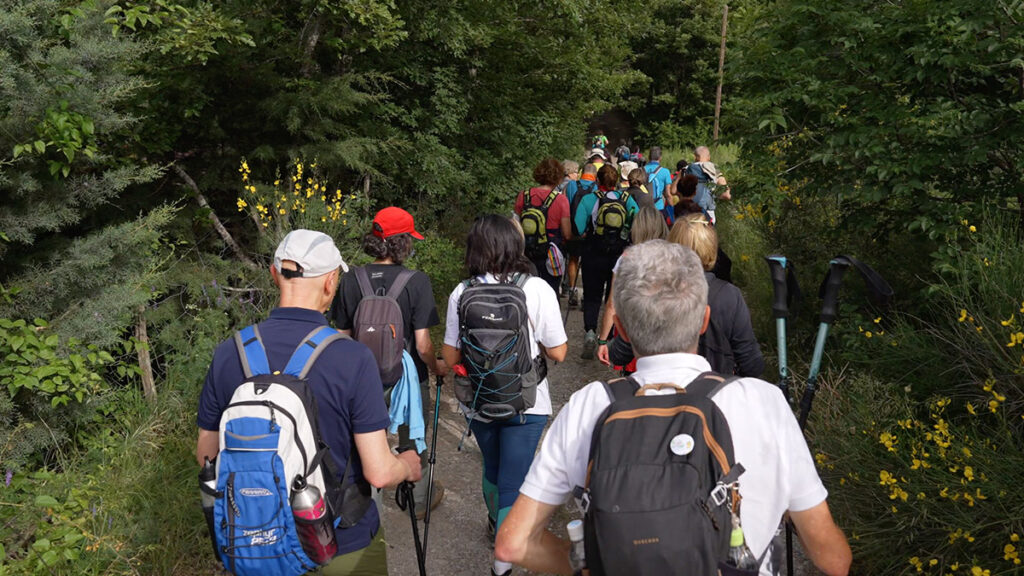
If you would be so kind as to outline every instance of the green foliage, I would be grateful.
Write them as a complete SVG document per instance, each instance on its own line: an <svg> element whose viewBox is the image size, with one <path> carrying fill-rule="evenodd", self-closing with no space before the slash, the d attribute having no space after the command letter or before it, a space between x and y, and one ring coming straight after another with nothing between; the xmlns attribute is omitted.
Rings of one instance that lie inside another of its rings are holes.
<svg viewBox="0 0 1024 576"><path fill-rule="evenodd" d="M799 189L803 201L836 205L836 221L817 242L830 245L857 235L888 243L901 241L899 230L915 231L915 242L931 252L943 244L962 218L977 219L985 203L1024 205L1024 174L1017 159L1024 150L1017 135L1024 129L1020 108L1021 40L1024 36L1024 5L1019 3L949 0L935 2L865 3L789 0L768 4L752 4L739 11L736 20L740 44L729 75L741 87L733 105L732 133L744 134L751 165L757 167L758 202L766 204L774 215L789 200L780 188ZM928 262L918 259L917 271Z"/></svg>
<svg viewBox="0 0 1024 576"><path fill-rule="evenodd" d="M87 346L72 338L62 343L59 336L51 332L45 321L37 320L31 324L24 321L0 318L0 355L4 360L0 367L0 421L3 425L0 435L0 459L9 470L44 462L47 455L62 451L75 428L94 414L100 395L107 388L103 376L107 366L114 362L110 354L91 345Z"/></svg>
<svg viewBox="0 0 1024 576"><path fill-rule="evenodd" d="M176 210L170 207L161 207L135 221L107 228L73 241L64 249L12 281L21 291L9 304L0 304L0 315L11 317L30 317L35 315L50 319L54 330L65 337L74 337L108 350L119 343L122 331L131 324L139 307L145 305L162 286L161 276L169 247L161 243L162 229L168 225Z"/></svg>
<svg viewBox="0 0 1024 576"><path fill-rule="evenodd" d="M159 170L123 153L122 144L137 126L137 118L126 110L126 103L145 83L128 71L129 63L143 56L146 47L129 39L111 37L103 22L102 8L91 3L82 4L75 17L60 16L62 3L49 0L7 1L0 3L0 194L5 199L0 206L0 227L20 249L32 244L39 236L63 230L96 214L99 207L120 195L130 185L155 179ZM13 270L15 263L23 262L24 250L7 251L8 245L0 243L0 254Z"/></svg>

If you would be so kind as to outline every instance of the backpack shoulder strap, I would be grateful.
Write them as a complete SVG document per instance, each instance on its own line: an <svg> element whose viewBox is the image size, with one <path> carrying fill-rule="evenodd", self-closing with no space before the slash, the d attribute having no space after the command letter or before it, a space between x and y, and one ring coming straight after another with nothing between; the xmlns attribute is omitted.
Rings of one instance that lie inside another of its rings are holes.
<svg viewBox="0 0 1024 576"><path fill-rule="evenodd" d="M395 279L387 293L387 297L397 300L402 291L414 275L415 271L408 269L403 269Z"/></svg>
<svg viewBox="0 0 1024 576"><path fill-rule="evenodd" d="M517 273L513 276L512 283L513 284L523 290L525 285L531 276L529 274L521 273Z"/></svg>
<svg viewBox="0 0 1024 576"><path fill-rule="evenodd" d="M628 189L625 189L621 191L619 195L619 199L623 204L627 203L630 197L630 193Z"/></svg>
<svg viewBox="0 0 1024 576"><path fill-rule="evenodd" d="M355 267L353 270L359 286L362 298L374 295L375 292L370 283L370 279L367 271L365 267Z"/></svg>
<svg viewBox="0 0 1024 576"><path fill-rule="evenodd" d="M293 353L285 369L284 373L300 378L305 378L315 362L328 345L337 340L350 338L327 326L319 326L305 337Z"/></svg>
<svg viewBox="0 0 1024 576"><path fill-rule="evenodd" d="M269 363L259 330L257 325L252 325L236 332L234 338L245 377L250 378L255 375L266 374L270 373Z"/></svg>
<svg viewBox="0 0 1024 576"><path fill-rule="evenodd" d="M619 399L627 398L633 396L640 387L639 383L631 377L601 382L609 398L612 403Z"/></svg>
<svg viewBox="0 0 1024 576"><path fill-rule="evenodd" d="M556 198L561 192L559 191L553 190L549 192L549 193L543 204L543 207L546 213L547 209L552 205Z"/></svg>
<svg viewBox="0 0 1024 576"><path fill-rule="evenodd" d="M531 200L531 196L530 191L528 188L524 193L524 204L523 202L524 210L532 205Z"/></svg>
<svg viewBox="0 0 1024 576"><path fill-rule="evenodd" d="M687 394L695 394L709 398L712 398L726 386L741 378L737 376L728 377L712 372L707 372L700 375L686 387Z"/></svg>

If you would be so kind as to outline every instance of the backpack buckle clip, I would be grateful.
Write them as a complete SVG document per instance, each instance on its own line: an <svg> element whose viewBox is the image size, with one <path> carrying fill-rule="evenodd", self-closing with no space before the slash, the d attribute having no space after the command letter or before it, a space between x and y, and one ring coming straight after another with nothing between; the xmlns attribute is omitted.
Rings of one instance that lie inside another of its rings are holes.
<svg viewBox="0 0 1024 576"><path fill-rule="evenodd" d="M727 501L729 496L728 487L726 484L719 482L710 494L709 499L715 506L722 506Z"/></svg>
<svg viewBox="0 0 1024 576"><path fill-rule="evenodd" d="M590 508L591 500L589 490L578 486L573 491L573 495L581 512L586 515Z"/></svg>

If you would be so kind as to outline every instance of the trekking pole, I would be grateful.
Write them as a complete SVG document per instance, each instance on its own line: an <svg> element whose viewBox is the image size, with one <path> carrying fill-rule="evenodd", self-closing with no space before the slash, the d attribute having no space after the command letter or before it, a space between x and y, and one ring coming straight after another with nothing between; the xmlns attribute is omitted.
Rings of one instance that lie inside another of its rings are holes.
<svg viewBox="0 0 1024 576"><path fill-rule="evenodd" d="M788 404L790 400L789 388L791 379L787 364L786 331L787 318L789 314L788 304L787 275L787 268L789 264L784 256L778 255L771 255L766 258L772 278L774 298L772 308L776 323L778 350L779 386Z"/></svg>
<svg viewBox="0 0 1024 576"><path fill-rule="evenodd" d="M840 257L830 261L828 274L820 289L820 293L823 300L819 326L809 372L804 393L800 402L800 414L798 420L801 431L805 428L816 390L816 383L820 367L825 342L831 325L835 320L838 314L838 296L843 276L850 265L850 260Z"/></svg>
<svg viewBox="0 0 1024 576"><path fill-rule="evenodd" d="M401 510L408 510L411 522L415 548L420 576L426 576L424 550L421 545L416 516L415 505L415 498L413 492L415 485L408 481L403 481L398 487L395 498L397 504Z"/></svg>
<svg viewBox="0 0 1024 576"><path fill-rule="evenodd" d="M435 378L436 391L431 446L428 461L428 483L426 501L426 509L424 517L423 550L424 562L427 554L427 549L432 502L434 468L436 460L436 452L437 430L439 419L439 414L441 395L441 388L443 384L443 377L439 375Z"/></svg>

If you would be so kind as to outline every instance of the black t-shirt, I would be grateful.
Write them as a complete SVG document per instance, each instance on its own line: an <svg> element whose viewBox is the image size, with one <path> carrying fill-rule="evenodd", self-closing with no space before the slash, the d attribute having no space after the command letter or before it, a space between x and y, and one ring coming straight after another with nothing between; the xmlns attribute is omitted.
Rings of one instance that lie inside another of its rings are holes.
<svg viewBox="0 0 1024 576"><path fill-rule="evenodd" d="M416 365L420 382L426 380L429 374L426 366L420 358L415 347L415 330L430 328L440 323L429 277L421 271L415 271L397 300L403 316L406 345ZM352 330L355 313L362 296L355 274L351 272L344 274L330 314L339 330ZM376 290L382 288L389 289L400 272L405 269L403 266L390 264L370 264L366 266L371 286Z"/></svg>

